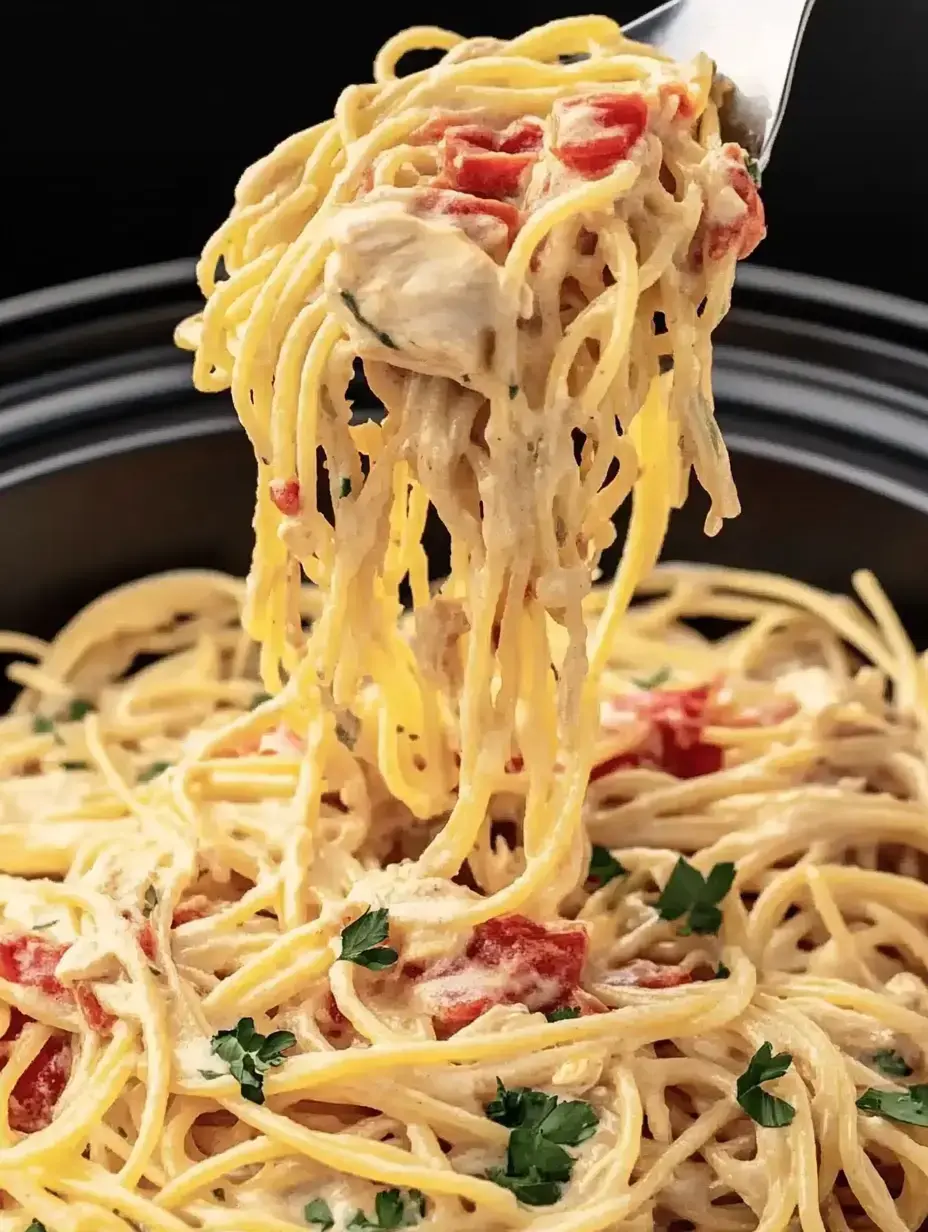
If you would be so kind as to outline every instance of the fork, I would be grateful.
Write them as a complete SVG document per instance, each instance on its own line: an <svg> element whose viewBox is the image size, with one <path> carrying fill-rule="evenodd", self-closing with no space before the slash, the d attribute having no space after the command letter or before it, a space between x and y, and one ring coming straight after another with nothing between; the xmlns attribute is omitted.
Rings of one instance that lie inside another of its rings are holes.
<svg viewBox="0 0 928 1232"><path fill-rule="evenodd" d="M801 41L814 0L669 0L654 10L623 26L623 32L636 40L653 45L677 61L686 61L702 51L713 58L718 70L733 86L720 111L722 138L740 143L765 168L785 110Z"/></svg>

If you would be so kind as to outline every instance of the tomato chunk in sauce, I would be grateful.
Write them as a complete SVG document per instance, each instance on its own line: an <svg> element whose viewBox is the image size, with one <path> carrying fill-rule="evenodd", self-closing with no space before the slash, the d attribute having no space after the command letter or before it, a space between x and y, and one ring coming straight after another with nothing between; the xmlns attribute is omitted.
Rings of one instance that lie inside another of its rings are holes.
<svg viewBox="0 0 928 1232"><path fill-rule="evenodd" d="M476 927L462 957L436 963L417 980L419 998L432 1017L437 1036L446 1039L496 1005L522 1004L532 1011L546 1011L572 1004L571 997L577 992L589 942L585 929L578 927L549 928L516 914L492 919Z"/></svg>
<svg viewBox="0 0 928 1232"><path fill-rule="evenodd" d="M636 959L623 967L609 973L605 982L618 987L639 987L649 989L661 989L681 986L695 981L691 971L681 965L659 964L647 959Z"/></svg>
<svg viewBox="0 0 928 1232"><path fill-rule="evenodd" d="M715 688L711 683L681 690L652 690L633 693L619 697L610 702L603 719L603 726L616 731L628 723L645 723L645 733L639 747L595 765L590 777L593 782L618 769L639 767L661 770L680 778L689 779L721 770L724 760L723 749L702 739L703 730L711 721L709 712Z"/></svg>
<svg viewBox="0 0 928 1232"><path fill-rule="evenodd" d="M46 1042L14 1085L9 1103L9 1123L14 1132L31 1133L44 1128L51 1123L55 1108L69 1078L72 1059L71 1039L63 1033L55 1033ZM7 1064L12 1044L20 1037L25 1026L33 1021L12 1006L9 1025L0 1042L0 1071Z"/></svg>
<svg viewBox="0 0 928 1232"><path fill-rule="evenodd" d="M102 1032L108 1031L115 1020L103 1009L88 983L80 983L73 990L60 982L55 973L58 963L70 947L52 942L32 934L19 934L0 938L0 978L21 986L35 988L63 1003L77 1007L90 1029Z"/></svg>
<svg viewBox="0 0 928 1232"><path fill-rule="evenodd" d="M648 106L642 95L621 93L606 93L597 95L585 95L556 101L553 110L555 137L552 152L562 164L587 179L601 178L610 172L618 162L626 159L643 134L648 122Z"/></svg>
<svg viewBox="0 0 928 1232"><path fill-rule="evenodd" d="M543 128L539 121L526 117L514 122L500 133L484 125L446 126L441 139L441 178L450 188L481 197L500 199L516 197L523 191L530 168L534 165L543 142Z"/></svg>

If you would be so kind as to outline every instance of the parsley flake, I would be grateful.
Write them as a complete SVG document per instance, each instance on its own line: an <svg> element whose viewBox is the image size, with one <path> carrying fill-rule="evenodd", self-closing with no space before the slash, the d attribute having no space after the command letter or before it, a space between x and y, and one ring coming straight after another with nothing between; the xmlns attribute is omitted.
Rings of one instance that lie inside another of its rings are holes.
<svg viewBox="0 0 928 1232"><path fill-rule="evenodd" d="M718 968L712 978L716 980L725 979L729 978L731 973L729 968L725 964L720 962Z"/></svg>
<svg viewBox="0 0 928 1232"><path fill-rule="evenodd" d="M375 1198L375 1216L372 1220L361 1210L357 1210L347 1226L350 1232L366 1232L376 1230L392 1230L411 1226L419 1222L425 1212L425 1199L420 1190L410 1190L405 1195L400 1189L394 1188L378 1192Z"/></svg>
<svg viewBox="0 0 928 1232"><path fill-rule="evenodd" d="M33 717L32 725L32 729L35 734L51 734L55 733L55 724L52 719L38 715Z"/></svg>
<svg viewBox="0 0 928 1232"><path fill-rule="evenodd" d="M558 1101L556 1096L526 1088L508 1088L497 1078L497 1097L486 1106L485 1111L489 1119L510 1129L506 1167L495 1167L488 1171L487 1178L510 1190L522 1204L534 1206L552 1205L560 1199L562 1184L570 1180L575 1160L564 1147L579 1146L596 1132L598 1117L591 1105L582 1101Z"/></svg>
<svg viewBox="0 0 928 1232"><path fill-rule="evenodd" d="M68 771L77 771L90 769L87 762L82 760L66 760L61 762L61 768L62 768Z"/></svg>
<svg viewBox="0 0 928 1232"><path fill-rule="evenodd" d="M858 1109L870 1115L878 1115L888 1120L911 1125L928 1127L928 1084L916 1084L901 1092L872 1088L865 1090L856 1102Z"/></svg>
<svg viewBox="0 0 928 1232"><path fill-rule="evenodd" d="M579 1008L570 1006L566 1006L551 1010L545 1013L546 1020L550 1023L577 1018L581 1016L581 1012Z"/></svg>
<svg viewBox="0 0 928 1232"><path fill-rule="evenodd" d="M759 1125L769 1128L787 1127L794 1120L795 1110L791 1104L764 1091L760 1084L783 1076L789 1069L792 1063L792 1055L785 1053L774 1055L771 1043L765 1042L752 1057L747 1069L737 1080L736 1089L737 1101L744 1111Z"/></svg>
<svg viewBox="0 0 928 1232"><path fill-rule="evenodd" d="M656 689L665 684L669 679L672 673L671 667L668 664L654 671L650 676L641 678L633 678L633 682L639 690L648 691Z"/></svg>
<svg viewBox="0 0 928 1232"><path fill-rule="evenodd" d="M587 880L595 883L601 888L616 878L627 875L627 871L624 867L611 853L607 848L594 845L591 850L591 856L587 876Z"/></svg>
<svg viewBox="0 0 928 1232"><path fill-rule="evenodd" d="M159 904L159 896L157 890L153 884L149 884L146 889L144 897L143 912L145 918L150 917L154 909Z"/></svg>
<svg viewBox="0 0 928 1232"><path fill-rule="evenodd" d="M304 1217L307 1223L319 1225L323 1232L327 1232L334 1226L334 1221L329 1204L323 1199L316 1198L309 1202L304 1208Z"/></svg>
<svg viewBox="0 0 928 1232"><path fill-rule="evenodd" d="M510 400L514 400L517 396L519 392L519 384L509 384L508 391Z"/></svg>
<svg viewBox="0 0 928 1232"><path fill-rule="evenodd" d="M65 721L76 722L82 720L86 715L95 711L95 706L90 702L80 698L75 698L69 704L63 717Z"/></svg>
<svg viewBox="0 0 928 1232"><path fill-rule="evenodd" d="M384 970L396 963L398 956L397 950L378 944L388 937L388 910L384 907L373 911L368 907L361 916L343 929L341 933L341 951L340 958L374 971Z"/></svg>
<svg viewBox="0 0 928 1232"><path fill-rule="evenodd" d="M760 165L757 159L750 155L746 154L745 159L745 167L750 177L756 186L760 187L762 175Z"/></svg>
<svg viewBox="0 0 928 1232"><path fill-rule="evenodd" d="M356 298L350 291L341 291L341 298L352 315L360 325L369 330L382 345L390 349L396 350L400 349L394 340L385 332L380 330L362 315Z"/></svg>
<svg viewBox="0 0 928 1232"><path fill-rule="evenodd" d="M242 1096L247 1100L259 1105L264 1103L263 1080L267 1070L282 1065L285 1059L282 1053L296 1044L296 1037L289 1031L276 1031L265 1037L255 1029L253 1017L241 1018L233 1029L220 1031L211 1038L211 1051L228 1064L230 1073L239 1082Z"/></svg>
<svg viewBox="0 0 928 1232"><path fill-rule="evenodd" d="M148 783L171 768L171 763L164 761L156 761L141 771L138 775L137 781L140 783Z"/></svg>
<svg viewBox="0 0 928 1232"><path fill-rule="evenodd" d="M889 1077L906 1077L912 1074L913 1070L899 1053L889 1048L875 1052L871 1059L873 1064L885 1075Z"/></svg>
<svg viewBox="0 0 928 1232"><path fill-rule="evenodd" d="M722 914L717 905L731 889L735 875L735 864L727 862L716 864L706 878L681 855L658 901L657 908L662 919L674 921L688 914L690 919L678 928L679 935L699 934L704 935L717 933L722 921Z"/></svg>
<svg viewBox="0 0 928 1232"><path fill-rule="evenodd" d="M259 706L270 700L272 695L264 691L258 691L253 697L249 706L249 710L254 710Z"/></svg>
<svg viewBox="0 0 928 1232"><path fill-rule="evenodd" d="M47 1232L46 1226L36 1219L33 1219L32 1221L26 1229L26 1232Z"/></svg>
<svg viewBox="0 0 928 1232"><path fill-rule="evenodd" d="M58 919L53 919L32 925L31 931L43 931L52 927L58 923Z"/></svg>
<svg viewBox="0 0 928 1232"><path fill-rule="evenodd" d="M341 478L339 486L339 497L343 499L349 496L352 490L352 484L351 480L347 475Z"/></svg>

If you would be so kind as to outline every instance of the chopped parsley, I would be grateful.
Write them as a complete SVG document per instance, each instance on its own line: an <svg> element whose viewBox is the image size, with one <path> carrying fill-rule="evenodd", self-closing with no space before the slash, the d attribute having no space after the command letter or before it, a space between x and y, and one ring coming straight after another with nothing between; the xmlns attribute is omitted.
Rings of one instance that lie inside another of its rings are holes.
<svg viewBox="0 0 928 1232"><path fill-rule="evenodd" d="M875 1052L871 1059L873 1064L885 1075L889 1077L906 1077L912 1074L913 1070L900 1054L889 1048Z"/></svg>
<svg viewBox="0 0 928 1232"><path fill-rule="evenodd" d="M369 330L383 346L395 350L400 349L390 335L380 330L362 315L356 297L350 291L341 291L341 298L352 315L360 325Z"/></svg>
<svg viewBox="0 0 928 1232"><path fill-rule="evenodd" d="M32 729L35 734L55 734L55 724L52 719L42 716L37 715L33 717L32 725Z"/></svg>
<svg viewBox="0 0 928 1232"><path fill-rule="evenodd" d="M43 931L52 927L58 923L58 919L53 919L32 925L31 931Z"/></svg>
<svg viewBox="0 0 928 1232"><path fill-rule="evenodd" d="M343 476L340 481L339 488L339 497L343 499L349 496L352 490L352 484L351 479L347 476Z"/></svg>
<svg viewBox="0 0 928 1232"><path fill-rule="evenodd" d="M516 398L519 392L519 384L510 384L508 388L509 395L510 401Z"/></svg>
<svg viewBox="0 0 928 1232"><path fill-rule="evenodd" d="M525 1205L535 1206L552 1205L560 1199L563 1184L570 1180L575 1160L564 1147L579 1146L596 1132L598 1117L591 1105L582 1101L558 1101L556 1096L528 1088L508 1088L497 1078L497 1097L486 1106L485 1111L489 1119L510 1129L506 1166L491 1168L487 1174L488 1179L509 1190Z"/></svg>
<svg viewBox="0 0 928 1232"><path fill-rule="evenodd" d="M95 711L95 708L93 704L81 698L75 698L69 704L63 716L64 721L76 722L82 720L86 715Z"/></svg>
<svg viewBox="0 0 928 1232"><path fill-rule="evenodd" d="M242 1096L247 1100L259 1105L264 1103L263 1080L268 1069L281 1066L286 1058L282 1055L284 1051L295 1046L297 1038L289 1031L276 1031L265 1037L255 1029L253 1017L241 1018L234 1028L220 1031L211 1038L211 1051L228 1064L230 1073L239 1082ZM213 1071L201 1071L202 1076L212 1079L222 1076Z"/></svg>
<svg viewBox="0 0 928 1232"><path fill-rule="evenodd" d="M66 770L71 771L77 771L89 769L89 766L87 762L82 760L66 760L61 762L61 767Z"/></svg>
<svg viewBox="0 0 928 1232"><path fill-rule="evenodd" d="M773 1080L783 1076L792 1064L792 1054L784 1053L774 1055L771 1043L765 1042L752 1057L747 1069L737 1080L736 1089L737 1101L744 1111L759 1125L769 1128L787 1127L794 1120L795 1110L791 1104L768 1093L761 1088L761 1083Z"/></svg>
<svg viewBox="0 0 928 1232"><path fill-rule="evenodd" d="M621 863L605 847L594 845L591 850L591 856L587 876L587 881L596 883L601 888L616 878L627 875L627 871Z"/></svg>
<svg viewBox="0 0 928 1232"><path fill-rule="evenodd" d="M870 1115L877 1115L889 1120L910 1125L928 1127L928 1084L916 1084L901 1092L872 1088L865 1090L856 1102L858 1109Z"/></svg>
<svg viewBox="0 0 928 1232"><path fill-rule="evenodd" d="M729 968L725 964L720 962L718 968L713 975L713 979L717 980L729 978L731 973Z"/></svg>
<svg viewBox="0 0 928 1232"><path fill-rule="evenodd" d="M760 165L756 158L746 153L745 158L745 167L750 177L756 186L760 187L762 175Z"/></svg>
<svg viewBox="0 0 928 1232"><path fill-rule="evenodd" d="M658 688L666 683L673 672L668 664L652 672L650 676L639 678L633 678L633 682L639 690L648 691Z"/></svg>
<svg viewBox="0 0 928 1232"><path fill-rule="evenodd" d="M154 884L149 884L146 889L144 897L143 914L145 918L150 917L154 909L159 904L159 896Z"/></svg>
<svg viewBox="0 0 928 1232"><path fill-rule="evenodd" d="M678 928L680 935L700 934L704 935L717 933L722 921L722 915L717 905L731 889L735 874L735 864L727 862L716 864L706 878L681 855L657 903L658 912L663 919L673 921L688 915L688 921Z"/></svg>
<svg viewBox="0 0 928 1232"><path fill-rule="evenodd" d="M581 1013L580 1009L576 1007L566 1006L547 1011L545 1017L549 1023L573 1019L580 1017Z"/></svg>
<svg viewBox="0 0 928 1232"><path fill-rule="evenodd" d="M304 1217L307 1223L318 1225L323 1232L327 1232L334 1226L334 1220L328 1203L322 1199L313 1199L304 1208Z"/></svg>
<svg viewBox="0 0 928 1232"><path fill-rule="evenodd" d="M581 62L591 58L589 52L576 52L574 53L564 53L559 55L558 59L560 63L566 65Z"/></svg>
<svg viewBox="0 0 928 1232"><path fill-rule="evenodd" d="M156 761L141 771L138 776L138 783L148 783L171 768L172 763L164 761Z"/></svg>
<svg viewBox="0 0 928 1232"><path fill-rule="evenodd" d="M47 1232L46 1226L36 1219L33 1219L26 1229L26 1232Z"/></svg>
<svg viewBox="0 0 928 1232"><path fill-rule="evenodd" d="M394 1188L378 1192L375 1198L375 1215L372 1220L362 1210L357 1210L347 1225L349 1232L368 1232L368 1230L393 1230L411 1226L419 1222L425 1212L425 1199L421 1191L414 1189L408 1191L405 1196L400 1189Z"/></svg>
<svg viewBox="0 0 928 1232"><path fill-rule="evenodd" d="M384 970L396 963L398 956L397 951L380 943L387 939L388 931L388 912L386 908L374 910L368 908L361 916L343 929L341 933L341 951L340 958L374 971Z"/></svg>
<svg viewBox="0 0 928 1232"><path fill-rule="evenodd" d="M264 691L258 691L253 697L250 704L249 709L253 710L271 699L271 694Z"/></svg>

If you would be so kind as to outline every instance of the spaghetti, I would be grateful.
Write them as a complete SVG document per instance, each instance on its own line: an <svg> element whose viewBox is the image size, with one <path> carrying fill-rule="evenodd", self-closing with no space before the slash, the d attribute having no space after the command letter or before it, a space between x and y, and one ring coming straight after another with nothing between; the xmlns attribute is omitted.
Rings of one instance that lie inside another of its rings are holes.
<svg viewBox="0 0 928 1232"><path fill-rule="evenodd" d="M629 41L604 17L560 21L503 43L419 28L392 39L376 58L375 83L346 90L331 121L291 138L242 177L232 215L206 247L198 271L207 307L179 330L201 389L229 389L258 456L255 556L247 585L215 573L171 573L100 598L50 642L0 634L20 695L0 729L0 1232L372 1230L595 1232L616 1229L915 1229L928 1217L926 895L925 669L873 577L855 578L861 604L766 574L654 565L692 468L709 497L708 531L739 510L711 405L710 332L726 309L736 261L763 235L763 213L744 152L718 138L719 83L705 59L684 69ZM618 572L608 588L590 588L618 504L631 495L632 517ZM451 573L432 587L421 538L430 506L451 532ZM382 421L354 422L346 392L357 358L386 411ZM398 60L422 47L445 52L435 67L400 78ZM729 623L713 641L692 626L706 616Z"/></svg>

